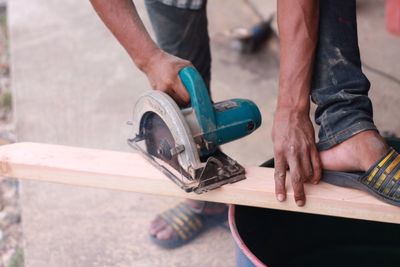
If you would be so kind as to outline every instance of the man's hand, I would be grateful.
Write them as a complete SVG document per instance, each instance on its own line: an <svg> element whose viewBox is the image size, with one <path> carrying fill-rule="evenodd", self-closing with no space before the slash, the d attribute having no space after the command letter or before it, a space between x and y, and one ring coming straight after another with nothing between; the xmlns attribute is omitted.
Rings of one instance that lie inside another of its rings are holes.
<svg viewBox="0 0 400 267"><path fill-rule="evenodd" d="M189 95L186 89L182 83L179 77L179 71L183 68L192 64L188 61L179 58L159 50L157 54L153 55L146 66L142 68L146 74L153 89L162 91L166 93L172 97L179 105L184 106L188 104L190 99Z"/></svg>
<svg viewBox="0 0 400 267"><path fill-rule="evenodd" d="M320 180L321 174L321 166L318 152L315 143L314 130L311 122L308 113L293 112L286 109L278 109L275 115L273 130L273 135L275 159L275 190L278 201L284 201L286 198L286 189L285 185L287 168L289 169L295 200L298 206L303 206L305 203L305 194L303 185L306 181L310 181L315 184Z"/></svg>
<svg viewBox="0 0 400 267"><path fill-rule="evenodd" d="M319 181L321 173L319 155L316 147L313 127L309 117L310 103L310 92L314 55L318 38L319 0L279 0L278 5L278 24L280 36L280 69L278 102L273 125L273 135L275 158L275 179L276 193L278 201L284 201L286 197L285 179L287 170L289 168L296 202L298 206L303 206L305 202L304 182L310 180L315 183Z"/></svg>

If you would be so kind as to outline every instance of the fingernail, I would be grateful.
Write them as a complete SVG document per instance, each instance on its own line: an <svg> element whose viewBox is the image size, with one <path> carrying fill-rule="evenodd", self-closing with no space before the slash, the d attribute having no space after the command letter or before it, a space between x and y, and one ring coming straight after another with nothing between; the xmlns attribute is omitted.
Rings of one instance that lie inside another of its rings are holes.
<svg viewBox="0 0 400 267"><path fill-rule="evenodd" d="M304 200L297 200L296 202L297 206L304 206L305 203Z"/></svg>
<svg viewBox="0 0 400 267"><path fill-rule="evenodd" d="M318 184L318 181L316 180L311 182L315 185Z"/></svg>
<svg viewBox="0 0 400 267"><path fill-rule="evenodd" d="M282 194L278 194L277 197L278 201L283 202L285 200L285 196Z"/></svg>

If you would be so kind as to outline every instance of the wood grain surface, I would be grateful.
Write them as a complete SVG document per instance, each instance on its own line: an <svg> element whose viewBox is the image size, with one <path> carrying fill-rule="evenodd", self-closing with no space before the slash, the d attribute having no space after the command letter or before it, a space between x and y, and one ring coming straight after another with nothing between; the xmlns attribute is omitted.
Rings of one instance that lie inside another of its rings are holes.
<svg viewBox="0 0 400 267"><path fill-rule="evenodd" d="M400 208L386 204L361 191L333 186L322 182L317 185L306 184L307 204L303 207L297 207L293 198L293 191L288 183L288 196L286 202L280 203L275 198L274 188L273 169L253 166L246 167L246 180L224 186L215 190L199 195L192 193L185 193L159 171L138 154L134 153L119 152L35 143L17 143L0 147L0 174L9 177L79 186L85 186L113 190L118 190L152 194L203 200L300 212L335 216L394 223L400 223Z"/></svg>

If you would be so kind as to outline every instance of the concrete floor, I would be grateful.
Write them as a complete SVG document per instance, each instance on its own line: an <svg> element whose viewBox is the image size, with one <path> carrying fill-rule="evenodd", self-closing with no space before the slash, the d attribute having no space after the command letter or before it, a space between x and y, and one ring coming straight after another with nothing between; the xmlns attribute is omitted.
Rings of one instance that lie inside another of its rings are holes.
<svg viewBox="0 0 400 267"><path fill-rule="evenodd" d="M136 69L124 51L96 16L88 1L14 0L9 2L9 22L11 43L12 83L14 94L16 126L19 140L62 144L125 151L130 151L125 142L130 130L125 124L129 117L137 96L149 88L146 77ZM156 213L163 210L180 200L155 196L116 192L24 181L21 186L21 200L25 241L26 267L55 266L59 267L88 266L185 266L189 263L193 266L234 266L233 242L228 231L220 228L203 235L189 245L177 250L169 251L158 249L147 240L147 224ZM213 95L215 100L242 97L253 99L261 108L264 120L261 129L249 137L225 146L223 150L243 164L258 164L272 156L272 145L270 135L277 85L278 63L276 54L269 50L253 56L239 56L230 47L222 33L232 27L251 25L254 21L249 10L239 1L209 1L209 15L213 57ZM363 61L395 76L400 77L400 38L391 37L385 30L383 22L383 1L361 1L359 21L360 43ZM366 71L373 85L371 94L375 107L375 121L380 128L400 134L400 120L393 119L398 113L396 103L400 101L399 86L373 73ZM266 17L274 9L272 1L254 1ZM135 1L145 21L149 25L142 1Z"/></svg>

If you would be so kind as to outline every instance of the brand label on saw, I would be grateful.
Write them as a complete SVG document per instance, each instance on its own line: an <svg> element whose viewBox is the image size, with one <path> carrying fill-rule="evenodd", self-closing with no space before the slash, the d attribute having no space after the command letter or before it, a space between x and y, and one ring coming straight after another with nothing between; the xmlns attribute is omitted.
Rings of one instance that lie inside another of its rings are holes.
<svg viewBox="0 0 400 267"><path fill-rule="evenodd" d="M231 100L226 100L228 101L219 102L215 104L214 105L215 110L218 112L223 112L223 111L238 107L238 104L235 102Z"/></svg>

